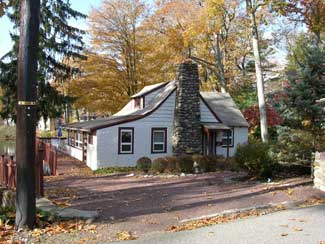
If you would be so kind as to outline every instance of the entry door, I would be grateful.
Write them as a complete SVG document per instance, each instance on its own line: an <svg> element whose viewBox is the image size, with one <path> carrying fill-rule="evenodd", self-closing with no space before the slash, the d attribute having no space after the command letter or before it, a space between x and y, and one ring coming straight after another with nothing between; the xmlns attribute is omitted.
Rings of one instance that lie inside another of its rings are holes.
<svg viewBox="0 0 325 244"><path fill-rule="evenodd" d="M209 133L204 133L203 140L203 149L204 155L215 155L216 153L216 131L209 131Z"/></svg>

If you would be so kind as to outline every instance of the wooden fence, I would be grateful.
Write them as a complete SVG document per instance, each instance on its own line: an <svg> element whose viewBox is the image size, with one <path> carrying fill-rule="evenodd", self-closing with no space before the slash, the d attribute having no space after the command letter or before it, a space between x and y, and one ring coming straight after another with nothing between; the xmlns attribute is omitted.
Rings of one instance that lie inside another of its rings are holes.
<svg viewBox="0 0 325 244"><path fill-rule="evenodd" d="M36 194L39 196L44 196L44 168L50 168L46 172L50 175L57 175L57 150L50 145L52 144L42 142L41 140L36 140L36 151L35 174L35 178ZM1 185L9 189L15 189L17 180L16 165L17 164L13 156L0 155L0 185Z"/></svg>

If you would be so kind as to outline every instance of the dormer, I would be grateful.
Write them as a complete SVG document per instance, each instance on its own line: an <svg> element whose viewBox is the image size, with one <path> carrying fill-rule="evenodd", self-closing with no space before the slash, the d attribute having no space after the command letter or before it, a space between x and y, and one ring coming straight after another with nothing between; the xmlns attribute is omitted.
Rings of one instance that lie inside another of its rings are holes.
<svg viewBox="0 0 325 244"><path fill-rule="evenodd" d="M137 110L139 109L143 109L145 105L145 101L144 103L145 99L144 96L140 96L142 97L137 97L133 98L133 109Z"/></svg>

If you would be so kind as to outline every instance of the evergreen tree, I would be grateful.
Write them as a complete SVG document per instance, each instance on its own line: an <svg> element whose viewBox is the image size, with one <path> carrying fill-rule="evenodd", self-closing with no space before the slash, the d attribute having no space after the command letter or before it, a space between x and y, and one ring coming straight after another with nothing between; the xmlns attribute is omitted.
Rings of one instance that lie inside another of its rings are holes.
<svg viewBox="0 0 325 244"><path fill-rule="evenodd" d="M80 71L76 68L71 66L65 60L78 59L86 58L81 54L84 44L82 36L85 32L77 28L71 26L68 22L71 18L77 19L86 17L85 15L72 9L69 0L41 0L40 30L38 64L38 82L37 86L38 108L38 118L43 117L44 119L57 117L62 113L66 105L71 99L64 94L61 94L48 82L53 81L61 83L69 79ZM20 0L12 0L12 6L8 11L7 15L14 25L14 32L10 34L14 44L12 50L7 53L0 61L0 84L2 91L1 101L3 105L0 115L2 118L6 118L16 119L16 105L17 101L16 94L17 68L17 63L19 36L20 14Z"/></svg>
<svg viewBox="0 0 325 244"><path fill-rule="evenodd" d="M290 122L294 118L296 122L294 126L298 126L302 129L308 129L314 136L316 142L322 132L322 126L325 122L325 112L322 104L315 102L318 100L325 97L325 49L323 44L319 45L316 40L312 40L304 37L299 39L292 53L289 57L289 62L287 70L288 86L286 89L286 109L284 115Z"/></svg>

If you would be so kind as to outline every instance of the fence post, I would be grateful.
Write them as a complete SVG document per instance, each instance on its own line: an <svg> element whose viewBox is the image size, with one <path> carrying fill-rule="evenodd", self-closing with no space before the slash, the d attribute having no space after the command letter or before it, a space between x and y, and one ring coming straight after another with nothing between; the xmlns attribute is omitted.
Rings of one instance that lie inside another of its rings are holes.
<svg viewBox="0 0 325 244"><path fill-rule="evenodd" d="M44 150L44 144L42 141L38 141L36 149L36 169L35 167L36 175L36 191L37 195L43 197L44 195L44 181L43 168Z"/></svg>
<svg viewBox="0 0 325 244"><path fill-rule="evenodd" d="M14 161L14 156L10 156L10 159L12 167L12 180L13 186L16 190L17 184L17 169L16 165L17 167L16 161Z"/></svg>
<svg viewBox="0 0 325 244"><path fill-rule="evenodd" d="M4 157L6 156L2 155L0 157L0 185L3 185L4 186L6 182L5 181L5 166Z"/></svg>
<svg viewBox="0 0 325 244"><path fill-rule="evenodd" d="M7 165L6 163L7 169L7 187L8 189L12 189L13 186L12 179L13 172L12 167L12 162L10 158L8 161L7 159Z"/></svg>
<svg viewBox="0 0 325 244"><path fill-rule="evenodd" d="M53 175L56 176L57 174L57 151L58 150L54 149L53 162Z"/></svg>

